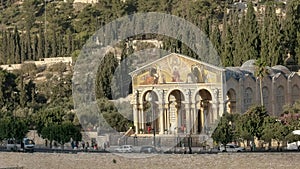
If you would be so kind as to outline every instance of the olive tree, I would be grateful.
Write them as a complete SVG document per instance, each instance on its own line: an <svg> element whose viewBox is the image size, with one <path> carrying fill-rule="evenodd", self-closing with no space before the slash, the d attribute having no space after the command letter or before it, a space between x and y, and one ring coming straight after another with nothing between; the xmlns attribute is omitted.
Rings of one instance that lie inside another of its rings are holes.
<svg viewBox="0 0 300 169"><path fill-rule="evenodd" d="M226 113L224 113L219 122L218 125L212 134L212 136L213 140L224 145L226 152L226 147L225 145L232 141L234 137L234 134L231 121L230 120L230 114Z"/></svg>

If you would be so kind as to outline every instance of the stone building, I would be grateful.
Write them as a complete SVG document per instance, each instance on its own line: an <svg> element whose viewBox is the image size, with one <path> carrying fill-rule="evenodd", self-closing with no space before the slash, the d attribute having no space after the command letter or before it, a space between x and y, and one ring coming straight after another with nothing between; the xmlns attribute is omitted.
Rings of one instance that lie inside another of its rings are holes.
<svg viewBox="0 0 300 169"><path fill-rule="evenodd" d="M171 135L180 133L189 134L211 135L218 119L226 111L230 113L244 113L250 106L260 104L260 94L259 81L254 75L255 67L253 59L246 62L240 67L229 67L223 68L208 64L188 57L183 55L173 53L163 57L136 70L131 73L132 79L133 95L132 99L134 124L136 134L146 133L152 131L159 135ZM299 73L293 72L281 65L271 67L267 67L268 73L262 81L263 102L267 109L270 115L279 116L285 104L291 104L300 98L300 80Z"/></svg>

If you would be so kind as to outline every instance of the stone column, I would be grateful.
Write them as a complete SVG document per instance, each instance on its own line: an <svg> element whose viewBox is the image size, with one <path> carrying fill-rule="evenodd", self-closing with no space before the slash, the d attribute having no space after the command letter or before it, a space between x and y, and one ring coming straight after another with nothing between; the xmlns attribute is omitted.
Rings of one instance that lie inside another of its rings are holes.
<svg viewBox="0 0 300 169"><path fill-rule="evenodd" d="M212 114L213 118L212 116L213 123L216 119L219 119L217 118L223 115L221 115L222 111L221 110L219 115L218 111L219 103L215 101L213 101L212 104L212 112L213 116ZM223 111L226 107L226 103L223 103L223 105L221 104L220 104L223 109ZM224 105L225 107L222 106Z"/></svg>
<svg viewBox="0 0 300 169"><path fill-rule="evenodd" d="M196 117L195 113L196 111L194 105L194 103L190 103L191 107L190 108L190 120L191 124L190 122L191 133L194 134L195 134L195 125Z"/></svg>
<svg viewBox="0 0 300 169"><path fill-rule="evenodd" d="M198 131L198 126L200 125L198 119L199 119L198 115L199 109L200 111L200 106L197 105L201 103L197 102L196 102L194 106L195 106L194 111L194 121L195 119L194 124L194 130L197 135L200 131ZM201 115L200 116L201 118Z"/></svg>
<svg viewBox="0 0 300 169"><path fill-rule="evenodd" d="M159 119L159 125L160 131L159 129L159 134L164 134L165 125L164 124L164 110L165 110L163 106L159 106L159 114L160 112Z"/></svg>
<svg viewBox="0 0 300 169"><path fill-rule="evenodd" d="M133 108L133 117L135 129L135 134L138 134L139 128L138 112L139 110L138 111L138 106L136 105L134 105Z"/></svg>
<svg viewBox="0 0 300 169"><path fill-rule="evenodd" d="M140 129L142 129L144 133L145 131L145 117L143 109L143 106L140 106L140 117L141 121L139 122L141 122Z"/></svg>
<svg viewBox="0 0 300 169"><path fill-rule="evenodd" d="M219 98L220 92L218 88L214 88L216 89L213 89L213 95L212 106L213 114L216 114L212 116L214 116L213 122L214 120L215 119L216 119L222 116L224 112L226 107L227 102L225 99L224 102L221 104L220 105ZM223 101L223 98L222 99Z"/></svg>
<svg viewBox="0 0 300 169"><path fill-rule="evenodd" d="M202 106L200 109L201 123L201 133L205 132L204 131L204 112L205 114L204 110L205 110Z"/></svg>
<svg viewBox="0 0 300 169"><path fill-rule="evenodd" d="M186 117L186 133L190 133L191 131L191 113L190 104L189 103L185 104L186 109L185 107Z"/></svg>
<svg viewBox="0 0 300 169"><path fill-rule="evenodd" d="M165 124L167 131L168 129L168 134L170 134L171 133L170 128L170 113L169 104L165 104L167 105L165 114L165 118L166 124Z"/></svg>

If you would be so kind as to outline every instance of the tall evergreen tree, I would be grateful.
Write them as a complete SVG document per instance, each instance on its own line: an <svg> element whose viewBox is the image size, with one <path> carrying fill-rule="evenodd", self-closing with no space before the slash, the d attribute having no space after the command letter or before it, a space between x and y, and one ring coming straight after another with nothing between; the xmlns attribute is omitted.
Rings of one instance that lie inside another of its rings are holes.
<svg viewBox="0 0 300 169"><path fill-rule="evenodd" d="M10 64L10 61L8 59L8 55L7 51L8 45L7 33L6 31L2 31L2 38L1 43L2 41L1 46L1 58L3 59L1 59L3 63L1 64Z"/></svg>
<svg viewBox="0 0 300 169"><path fill-rule="evenodd" d="M7 52L7 56L9 61L9 64L14 64L15 62L15 60L13 54L14 48L13 43L13 39L10 31L8 31L7 34L7 50L6 48Z"/></svg>
<svg viewBox="0 0 300 169"><path fill-rule="evenodd" d="M297 31L299 31L300 29L300 2L297 0L291 0L289 1L288 1L286 9L286 16L284 20L283 21L283 35L284 33L283 45L284 49L288 52L293 56L295 56L295 47L297 46L297 42L295 37L297 37Z"/></svg>
<svg viewBox="0 0 300 169"><path fill-rule="evenodd" d="M267 65L275 66L273 65L283 64L282 54L283 54L281 45L282 37L281 33L280 32L280 24L279 19L276 15L276 12L274 7L270 7L270 16L269 35L269 54L270 64Z"/></svg>
<svg viewBox="0 0 300 169"><path fill-rule="evenodd" d="M297 44L296 50L295 48L296 56L296 61L295 59L296 63L298 63L299 66L300 64L300 35L300 31L298 32L297 33L297 43L298 45L299 44L298 46Z"/></svg>
<svg viewBox="0 0 300 169"><path fill-rule="evenodd" d="M255 59L259 57L260 43L259 36L257 19L255 13L253 5L251 1L248 1L247 11L245 15L240 22L239 28L239 32L236 39L235 56L238 60L235 59L235 65L237 66L250 59Z"/></svg>
<svg viewBox="0 0 300 169"><path fill-rule="evenodd" d="M38 36L35 34L33 38L32 54L32 58L35 62L36 61L38 56L37 57L38 53Z"/></svg>
<svg viewBox="0 0 300 169"><path fill-rule="evenodd" d="M58 52L57 41L56 31L54 29L52 33L51 46L51 56L53 57L57 57Z"/></svg>
<svg viewBox="0 0 300 169"><path fill-rule="evenodd" d="M262 60L262 61L266 63L266 65L273 66L279 64L283 64L281 58L280 60L281 50L281 45L280 43L281 41L280 26L278 18L276 15L274 6L276 5L273 3L267 3L262 26L260 34L261 44L260 56Z"/></svg>
<svg viewBox="0 0 300 169"><path fill-rule="evenodd" d="M32 49L31 45L32 41L31 43L30 27L26 27L26 32L25 37L26 35L25 39L26 38L25 42L26 48L26 60L32 60Z"/></svg>
<svg viewBox="0 0 300 169"><path fill-rule="evenodd" d="M68 30L67 36L65 38L66 49L66 53L67 55L71 54L72 49L71 44L72 46L72 41L73 41L71 32L69 31Z"/></svg>
<svg viewBox="0 0 300 169"><path fill-rule="evenodd" d="M117 92L115 88L114 92L115 93L112 93L112 80L116 69L118 65L118 61L116 57L115 57L113 53L108 53L101 61L98 71L96 79L96 96L97 98L101 98L105 97L109 99L111 99L113 98L112 94L117 94L115 92Z"/></svg>
<svg viewBox="0 0 300 169"><path fill-rule="evenodd" d="M234 46L233 39L233 35L232 31L231 26L229 23L228 25L226 25L224 32L225 32L224 35L222 42L222 51L221 55L223 66L232 66L234 65L233 60L233 54Z"/></svg>
<svg viewBox="0 0 300 169"><path fill-rule="evenodd" d="M15 61L16 63L20 63L21 61L21 51L20 38L19 33L17 27L15 27L14 32L14 39L15 53L14 51Z"/></svg>
<svg viewBox="0 0 300 169"><path fill-rule="evenodd" d="M243 46L244 46L243 49L244 49L243 56L245 60L254 59L255 59L258 57L259 51L259 36L257 19L255 13L252 2L249 2L248 5L247 11L243 25L244 37L245 42Z"/></svg>
<svg viewBox="0 0 300 169"><path fill-rule="evenodd" d="M240 18L240 22L234 22L233 20L233 23L240 23L235 26L237 28L235 32L236 32L235 36L233 36L234 45L233 58L234 66L241 66L245 59L244 58L243 54L244 47L244 43L246 39L244 39L243 23L245 22L245 16L243 13L241 20ZM237 17L233 18L238 20L238 18ZM232 25L234 26L234 24Z"/></svg>
<svg viewBox="0 0 300 169"><path fill-rule="evenodd" d="M44 40L44 34L41 27L39 28L38 39L38 43L37 56L37 60L44 57L44 48L45 50L44 43L45 38Z"/></svg>
<svg viewBox="0 0 300 169"><path fill-rule="evenodd" d="M22 39L21 42L21 59L20 63L23 63L26 59L26 46L27 48L25 41L24 43L24 39Z"/></svg>

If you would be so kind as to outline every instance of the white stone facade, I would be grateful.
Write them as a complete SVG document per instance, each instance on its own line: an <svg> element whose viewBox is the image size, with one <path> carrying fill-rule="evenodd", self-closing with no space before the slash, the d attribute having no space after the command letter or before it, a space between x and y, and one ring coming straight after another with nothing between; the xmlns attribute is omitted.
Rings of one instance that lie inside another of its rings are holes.
<svg viewBox="0 0 300 169"><path fill-rule="evenodd" d="M136 134L155 132L160 135L171 135L180 133L189 134L201 134L210 135L215 127L219 118L225 112L234 113L245 113L250 106L261 104L260 99L260 92L259 81L254 75L255 67L253 59L246 62L240 67L233 67L221 68L178 54L172 53L132 72L133 95L132 99L134 124ZM262 81L263 101L270 115L280 116L283 106L287 104L293 104L296 100L300 99L300 78L299 73L289 71L285 66L275 66L271 68L267 68L269 73Z"/></svg>

